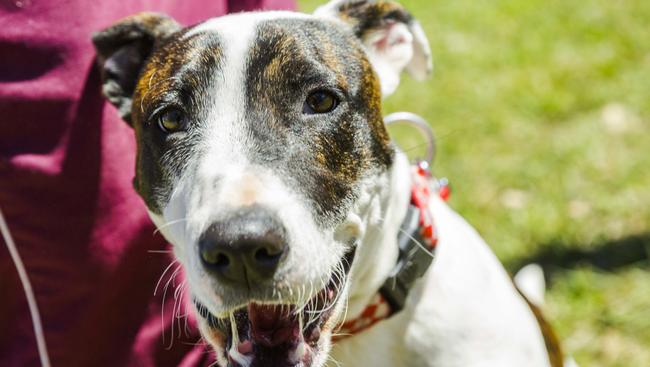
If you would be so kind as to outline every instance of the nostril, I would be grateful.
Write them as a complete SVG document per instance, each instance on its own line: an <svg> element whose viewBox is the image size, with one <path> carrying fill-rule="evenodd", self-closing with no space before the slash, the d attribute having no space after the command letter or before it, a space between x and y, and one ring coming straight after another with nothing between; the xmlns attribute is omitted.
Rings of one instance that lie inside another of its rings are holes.
<svg viewBox="0 0 650 367"><path fill-rule="evenodd" d="M203 262L211 266L219 268L223 268L227 267L230 263L230 259L225 253L221 252L211 251L207 250L203 250L201 253L201 258Z"/></svg>
<svg viewBox="0 0 650 367"><path fill-rule="evenodd" d="M230 263L230 259L224 254L220 254L217 256L217 260L214 264L215 266L222 267L227 267Z"/></svg>
<svg viewBox="0 0 650 367"><path fill-rule="evenodd" d="M255 251L254 257L257 262L264 265L271 266L276 265L279 261L282 255L283 251L279 250L280 251L272 251L267 248L263 247Z"/></svg>

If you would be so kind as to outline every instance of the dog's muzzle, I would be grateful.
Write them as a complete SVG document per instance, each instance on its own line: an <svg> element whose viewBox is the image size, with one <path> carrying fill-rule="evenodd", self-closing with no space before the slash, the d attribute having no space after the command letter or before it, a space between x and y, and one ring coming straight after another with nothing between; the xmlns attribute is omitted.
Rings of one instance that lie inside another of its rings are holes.
<svg viewBox="0 0 650 367"><path fill-rule="evenodd" d="M318 356L328 339L320 337L322 331L330 332L335 325L330 322L334 317L355 254L354 247L343 256L324 284L314 288L312 284L283 293L285 264L289 256L288 231L274 212L260 205L253 205L232 211L212 222L199 238L197 249L202 265L206 272L224 291L220 296L226 301L228 309L219 314L212 314L197 296L193 301L210 334L218 334L222 350L222 363L231 367L310 366Z"/></svg>

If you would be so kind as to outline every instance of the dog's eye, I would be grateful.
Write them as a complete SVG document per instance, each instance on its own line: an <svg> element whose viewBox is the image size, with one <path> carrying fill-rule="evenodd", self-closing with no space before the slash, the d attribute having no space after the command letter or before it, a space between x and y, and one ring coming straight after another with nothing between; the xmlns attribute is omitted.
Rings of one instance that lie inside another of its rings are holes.
<svg viewBox="0 0 650 367"><path fill-rule="evenodd" d="M333 94L329 92L325 91L317 91L310 93L306 100L303 109L303 113L308 114L321 114L328 113L334 110L338 106L339 102L338 98Z"/></svg>
<svg viewBox="0 0 650 367"><path fill-rule="evenodd" d="M159 115L158 120L158 125L161 130L166 133L171 133L179 131L185 128L185 121L184 114L180 110L171 108L165 111Z"/></svg>

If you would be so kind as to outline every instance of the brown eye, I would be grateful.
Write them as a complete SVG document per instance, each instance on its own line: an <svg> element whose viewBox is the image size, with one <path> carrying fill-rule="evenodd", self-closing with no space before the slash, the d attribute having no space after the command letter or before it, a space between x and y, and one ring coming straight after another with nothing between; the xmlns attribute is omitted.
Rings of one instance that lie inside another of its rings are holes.
<svg viewBox="0 0 650 367"><path fill-rule="evenodd" d="M182 130L185 126L183 113L177 109L169 109L161 114L158 118L158 125L161 130L166 133L171 133L176 132Z"/></svg>
<svg viewBox="0 0 650 367"><path fill-rule="evenodd" d="M333 94L329 92L325 91L317 91L311 93L307 98L303 109L303 113L308 114L321 114L328 113L334 110L338 105L339 101L337 97Z"/></svg>

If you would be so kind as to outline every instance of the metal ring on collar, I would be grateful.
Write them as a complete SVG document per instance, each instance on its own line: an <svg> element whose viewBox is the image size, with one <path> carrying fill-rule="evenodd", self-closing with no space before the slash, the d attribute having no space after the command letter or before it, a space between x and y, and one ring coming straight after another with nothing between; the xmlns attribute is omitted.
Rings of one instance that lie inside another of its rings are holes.
<svg viewBox="0 0 650 367"><path fill-rule="evenodd" d="M436 151L436 144L433 130L426 120L419 115L409 112L395 112L384 117L384 124L389 125L402 122L414 127L425 137L427 145L427 154L426 161L431 165L435 157Z"/></svg>

